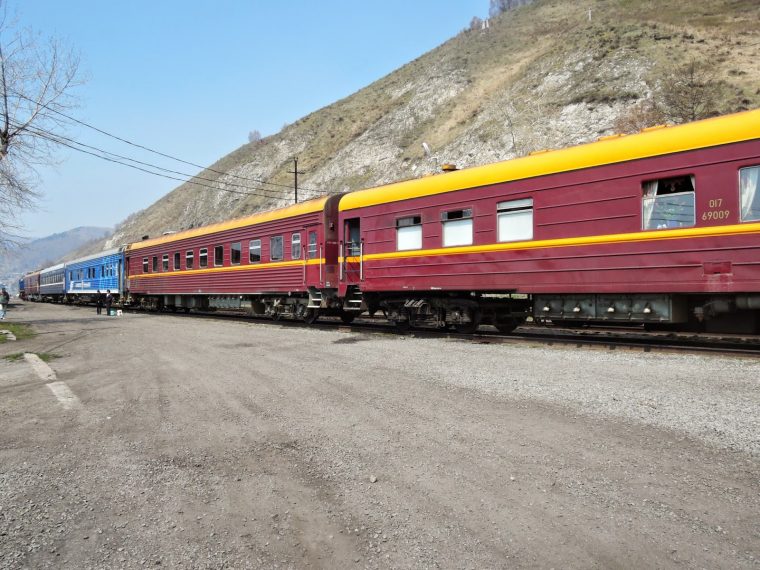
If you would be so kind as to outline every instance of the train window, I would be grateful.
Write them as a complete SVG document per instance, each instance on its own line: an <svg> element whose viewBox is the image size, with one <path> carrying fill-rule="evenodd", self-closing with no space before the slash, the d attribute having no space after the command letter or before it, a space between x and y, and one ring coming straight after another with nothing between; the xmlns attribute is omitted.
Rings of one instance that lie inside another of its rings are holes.
<svg viewBox="0 0 760 570"><path fill-rule="evenodd" d="M644 230L690 227L695 225L695 177L687 175L644 182L643 187L642 214Z"/></svg>
<svg viewBox="0 0 760 570"><path fill-rule="evenodd" d="M524 199L501 202L497 204L498 242L505 242L523 240L529 240L533 238L533 199Z"/></svg>
<svg viewBox="0 0 760 570"><path fill-rule="evenodd" d="M466 245L472 244L473 240L473 230L472 209L463 209L454 211L442 212L441 217L443 225L443 247Z"/></svg>
<svg viewBox="0 0 760 570"><path fill-rule="evenodd" d="M214 247L214 266L222 266L224 259L224 245L219 245Z"/></svg>
<svg viewBox="0 0 760 570"><path fill-rule="evenodd" d="M309 259L315 259L317 256L317 231L312 231L308 233L308 241L307 254Z"/></svg>
<svg viewBox="0 0 760 570"><path fill-rule="evenodd" d="M168 271L169 269L169 258L168 254L163 254L162 259L162 271Z"/></svg>
<svg viewBox="0 0 760 570"><path fill-rule="evenodd" d="M293 233L291 239L291 259L300 259L301 255L301 233Z"/></svg>
<svg viewBox="0 0 760 570"><path fill-rule="evenodd" d="M176 272L176 270L180 270L181 266L181 257L180 252L175 252L173 258L173 268Z"/></svg>
<svg viewBox="0 0 760 570"><path fill-rule="evenodd" d="M152 259L152 271L154 272L158 272L158 260L157 256L153 256Z"/></svg>
<svg viewBox="0 0 760 570"><path fill-rule="evenodd" d="M144 257L143 260L143 273L148 273L149 271L149 262L147 257Z"/></svg>
<svg viewBox="0 0 760 570"><path fill-rule="evenodd" d="M207 248L203 248L199 250L199 267L207 267L208 263L208 252Z"/></svg>
<svg viewBox="0 0 760 570"><path fill-rule="evenodd" d="M270 239L270 261L278 261L283 259L283 236L275 236Z"/></svg>
<svg viewBox="0 0 760 570"><path fill-rule="evenodd" d="M189 249L186 253L186 269L192 269L194 265L194 251Z"/></svg>
<svg viewBox="0 0 760 570"><path fill-rule="evenodd" d="M255 240L251 240L249 244L249 263L257 263L261 261L261 240L257 239Z"/></svg>
<svg viewBox="0 0 760 570"><path fill-rule="evenodd" d="M422 245L422 233L421 216L412 216L397 219L396 222L397 251L408 250L414 250L421 249Z"/></svg>
<svg viewBox="0 0 760 570"><path fill-rule="evenodd" d="M241 242L237 242L231 244L230 252L231 264L241 264Z"/></svg>
<svg viewBox="0 0 760 570"><path fill-rule="evenodd" d="M760 220L760 166L754 166L740 169L741 221L755 221Z"/></svg>

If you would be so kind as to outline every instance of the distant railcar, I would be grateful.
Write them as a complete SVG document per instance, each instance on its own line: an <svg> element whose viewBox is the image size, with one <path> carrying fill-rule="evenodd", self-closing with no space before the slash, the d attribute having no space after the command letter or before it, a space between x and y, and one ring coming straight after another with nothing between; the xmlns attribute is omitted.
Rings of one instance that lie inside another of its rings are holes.
<svg viewBox="0 0 760 570"><path fill-rule="evenodd" d="M265 314L277 318L286 315L313 321L318 310L340 312L340 303L335 300L338 284L337 205L341 195L334 195L247 217L130 244L125 251L127 303L153 309L244 309L254 314Z"/></svg>
<svg viewBox="0 0 760 570"><path fill-rule="evenodd" d="M40 271L39 283L40 283L39 289L41 300L52 302L61 302L65 294L65 277L64 264L61 263L44 269Z"/></svg>
<svg viewBox="0 0 760 570"><path fill-rule="evenodd" d="M347 194L340 202L340 295L360 310L383 311L401 327L422 322L472 331L483 321L509 331L530 315L539 322L629 322L650 324L729 321L733 328L757 329L760 293L760 110L674 127L651 129L636 135L613 137L594 143Z"/></svg>
<svg viewBox="0 0 760 570"><path fill-rule="evenodd" d="M20 278L18 282L19 298L23 300L27 299L26 298L25 291L25 280L23 276L22 278Z"/></svg>
<svg viewBox="0 0 760 570"><path fill-rule="evenodd" d="M24 286L26 299L33 301L40 301L40 283L39 281L40 271L33 271L24 275Z"/></svg>
<svg viewBox="0 0 760 570"><path fill-rule="evenodd" d="M119 301L123 291L123 277L124 263L123 248L115 248L65 263L66 288L66 300L70 302L93 302L98 292L104 293L109 290L114 297L115 301Z"/></svg>

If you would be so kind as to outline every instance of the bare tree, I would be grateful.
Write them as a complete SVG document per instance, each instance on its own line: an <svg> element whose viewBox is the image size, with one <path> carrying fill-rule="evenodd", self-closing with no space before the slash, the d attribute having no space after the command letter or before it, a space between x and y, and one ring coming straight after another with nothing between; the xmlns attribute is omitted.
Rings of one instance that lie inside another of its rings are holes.
<svg viewBox="0 0 760 570"><path fill-rule="evenodd" d="M720 99L721 84L714 79L715 75L714 70L707 64L693 60L684 65L664 71L658 96L659 106L667 118L674 123L683 123L706 118L719 114L718 103Z"/></svg>
<svg viewBox="0 0 760 570"><path fill-rule="evenodd" d="M625 134L631 134L636 133L645 128L667 123L668 120L663 110L653 100L645 99L629 107L626 112L618 116L613 125L613 129L616 133Z"/></svg>
<svg viewBox="0 0 760 570"><path fill-rule="evenodd" d="M252 130L254 131L250 131L248 135L248 139L249 143L252 143L261 141L262 137L261 133L257 130Z"/></svg>
<svg viewBox="0 0 760 570"><path fill-rule="evenodd" d="M55 39L43 40L40 36L9 21L5 8L0 1L0 241L6 240L21 228L16 220L20 212L34 207L39 196L35 188L38 181L37 168L53 162L55 148L63 135L66 122L65 114L77 106L72 92L81 82L78 57Z"/></svg>
<svg viewBox="0 0 760 570"><path fill-rule="evenodd" d="M544 98L535 93L532 99L513 99L503 105L501 109L505 119L505 131L511 145L507 152L511 155L517 157L526 155L537 150L546 148L549 138L546 121L547 113Z"/></svg>

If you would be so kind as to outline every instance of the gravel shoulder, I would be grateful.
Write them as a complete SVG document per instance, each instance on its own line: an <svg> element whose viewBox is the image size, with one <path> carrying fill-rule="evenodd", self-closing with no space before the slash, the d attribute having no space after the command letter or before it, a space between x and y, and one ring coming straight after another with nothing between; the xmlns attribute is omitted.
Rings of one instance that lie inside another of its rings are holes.
<svg viewBox="0 0 760 570"><path fill-rule="evenodd" d="M752 359L475 343L362 334L169 315L127 314L120 318L98 317L87 308L28 304L18 306L10 318L33 325L36 338L0 345L0 356L20 351L59 354L49 365L79 399L79 405L64 410L26 362L0 359L0 568L141 568L147 566L210 568L339 568L710 567L755 568L760 566L760 425L760 361Z"/></svg>

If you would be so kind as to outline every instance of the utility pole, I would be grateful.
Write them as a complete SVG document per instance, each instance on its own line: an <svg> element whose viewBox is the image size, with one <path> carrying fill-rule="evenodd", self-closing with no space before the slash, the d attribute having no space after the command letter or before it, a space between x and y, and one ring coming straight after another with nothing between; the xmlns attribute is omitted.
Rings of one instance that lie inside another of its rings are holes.
<svg viewBox="0 0 760 570"><path fill-rule="evenodd" d="M303 174L306 172L298 170L298 157L293 157L294 165L294 171L288 171L288 173L294 173L294 203L298 203L298 174Z"/></svg>

